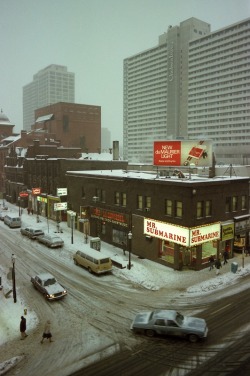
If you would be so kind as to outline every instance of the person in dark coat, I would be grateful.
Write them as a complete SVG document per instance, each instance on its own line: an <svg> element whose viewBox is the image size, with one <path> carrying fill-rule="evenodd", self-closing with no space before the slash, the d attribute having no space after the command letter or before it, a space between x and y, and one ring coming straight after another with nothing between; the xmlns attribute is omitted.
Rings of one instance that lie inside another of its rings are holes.
<svg viewBox="0 0 250 376"><path fill-rule="evenodd" d="M220 274L220 268L222 268L222 264L221 263L220 258L215 261L216 275Z"/></svg>
<svg viewBox="0 0 250 376"><path fill-rule="evenodd" d="M21 315L20 328L21 336L21 340L25 339L27 337L26 330L26 319L22 316Z"/></svg>
<svg viewBox="0 0 250 376"><path fill-rule="evenodd" d="M223 254L224 261L223 265L224 263L224 265L229 262L227 260L228 258L228 252L225 250Z"/></svg>
<svg viewBox="0 0 250 376"><path fill-rule="evenodd" d="M209 258L209 262L210 266L209 270L210 270L214 268L214 261L215 261L213 256L212 254Z"/></svg>
<svg viewBox="0 0 250 376"><path fill-rule="evenodd" d="M42 337L41 344L42 344L45 338L49 339L49 342L53 342L52 339L51 328L51 324L50 320L47 320L46 325L45 323L44 331Z"/></svg>

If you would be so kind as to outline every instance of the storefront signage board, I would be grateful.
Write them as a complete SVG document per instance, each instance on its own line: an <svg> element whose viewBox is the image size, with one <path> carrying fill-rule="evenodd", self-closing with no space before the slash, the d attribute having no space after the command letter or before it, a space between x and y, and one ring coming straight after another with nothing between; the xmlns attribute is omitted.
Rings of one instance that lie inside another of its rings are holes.
<svg viewBox="0 0 250 376"><path fill-rule="evenodd" d="M224 241L229 240L234 238L234 223L227 223L225 224L221 224L221 240Z"/></svg>
<svg viewBox="0 0 250 376"><path fill-rule="evenodd" d="M215 240L220 239L221 233L221 227L220 223L216 223L199 227L192 228L188 228L174 225L167 223L154 220L148 218L144 218L144 234L148 236L159 238L163 240L170 241L188 247L196 246L196 245Z"/></svg>
<svg viewBox="0 0 250 376"><path fill-rule="evenodd" d="M148 235L149 236L156 237L164 240L173 242L184 246L188 246L189 244L189 228L175 226L170 224L154 220L146 218L144 218L144 234Z"/></svg>

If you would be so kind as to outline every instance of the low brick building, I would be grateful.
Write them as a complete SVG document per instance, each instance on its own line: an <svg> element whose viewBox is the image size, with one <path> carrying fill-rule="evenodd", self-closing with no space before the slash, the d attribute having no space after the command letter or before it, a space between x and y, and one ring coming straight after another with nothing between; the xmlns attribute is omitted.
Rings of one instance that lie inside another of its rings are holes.
<svg viewBox="0 0 250 376"><path fill-rule="evenodd" d="M116 170L114 171L67 171L68 202L72 204L72 208L78 215L79 221L89 221L90 236L99 236L103 241L128 250L132 246L132 252L142 258L146 258L166 265L179 270L185 267L192 269L199 270L207 266L210 254L220 258L226 248L232 257L235 232L243 239L248 246L249 216L249 177L226 176L210 178L187 174L182 179L175 176L159 176L154 173L146 173L138 171ZM129 233L133 235L129 241Z"/></svg>

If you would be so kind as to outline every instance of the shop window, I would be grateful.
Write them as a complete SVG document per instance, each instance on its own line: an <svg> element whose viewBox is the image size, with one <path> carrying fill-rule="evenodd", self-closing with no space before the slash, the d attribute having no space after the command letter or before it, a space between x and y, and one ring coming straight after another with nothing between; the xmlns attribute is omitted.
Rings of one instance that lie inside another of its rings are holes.
<svg viewBox="0 0 250 376"><path fill-rule="evenodd" d="M145 199L145 206L147 209L151 209L151 197L150 196L146 196Z"/></svg>
<svg viewBox="0 0 250 376"><path fill-rule="evenodd" d="M120 192L116 191L115 194L115 205L120 205Z"/></svg>
<svg viewBox="0 0 250 376"><path fill-rule="evenodd" d="M206 217L210 217L212 214L212 201L210 200L206 200L205 203L205 215Z"/></svg>
<svg viewBox="0 0 250 376"><path fill-rule="evenodd" d="M166 201L165 199L165 214L169 216L172 216L173 214L173 204L172 200L167 199Z"/></svg>
<svg viewBox="0 0 250 376"><path fill-rule="evenodd" d="M202 244L202 264L205 264L209 262L209 258L211 255L215 257L213 258L216 258L217 252L217 241L211 241Z"/></svg>
<svg viewBox="0 0 250 376"><path fill-rule="evenodd" d="M196 211L196 217L198 218L202 218L203 216L203 201L199 201L197 202Z"/></svg>
<svg viewBox="0 0 250 376"><path fill-rule="evenodd" d="M242 210L246 210L247 208L247 196L245 195L243 195L241 199L241 208Z"/></svg>
<svg viewBox="0 0 250 376"><path fill-rule="evenodd" d="M107 223L103 222L101 224L101 234L104 235L106 234L106 224Z"/></svg>
<svg viewBox="0 0 250 376"><path fill-rule="evenodd" d="M122 246L125 247L127 246L127 233L123 231L117 229L113 229L112 232L112 242L114 243Z"/></svg>
<svg viewBox="0 0 250 376"><path fill-rule="evenodd" d="M238 197L237 196L233 196L232 199L232 211L237 211L238 209Z"/></svg>
<svg viewBox="0 0 250 376"><path fill-rule="evenodd" d="M232 212L231 211L231 197L226 197L226 206L225 210L226 208L226 213Z"/></svg>
<svg viewBox="0 0 250 376"><path fill-rule="evenodd" d="M126 193L122 193L122 206L125 207L127 206L127 197Z"/></svg>
<svg viewBox="0 0 250 376"><path fill-rule="evenodd" d="M178 218L182 218L183 212L183 203L180 201L176 201L175 204L175 216Z"/></svg>
<svg viewBox="0 0 250 376"><path fill-rule="evenodd" d="M172 242L166 241L162 241L161 244L160 254L159 257L169 263L174 264L174 243Z"/></svg>
<svg viewBox="0 0 250 376"><path fill-rule="evenodd" d="M143 206L143 196L141 195L137 195L137 209L142 210Z"/></svg>

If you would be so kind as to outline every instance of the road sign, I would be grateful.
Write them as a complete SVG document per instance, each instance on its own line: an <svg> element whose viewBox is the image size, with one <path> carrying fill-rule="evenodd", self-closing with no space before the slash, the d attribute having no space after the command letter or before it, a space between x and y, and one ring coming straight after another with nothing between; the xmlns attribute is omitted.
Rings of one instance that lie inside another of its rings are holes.
<svg viewBox="0 0 250 376"><path fill-rule="evenodd" d="M19 193L19 197L24 198L24 197L28 197L29 195L29 193L24 191Z"/></svg>
<svg viewBox="0 0 250 376"><path fill-rule="evenodd" d="M60 203L55 203L54 206L54 210L57 211L63 210L67 210L67 202L58 202Z"/></svg>

